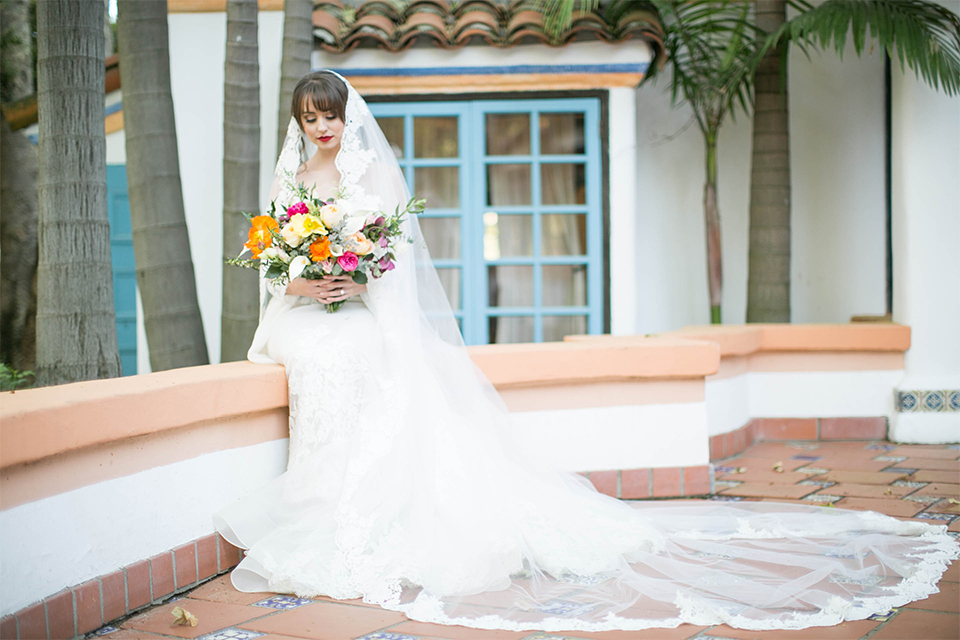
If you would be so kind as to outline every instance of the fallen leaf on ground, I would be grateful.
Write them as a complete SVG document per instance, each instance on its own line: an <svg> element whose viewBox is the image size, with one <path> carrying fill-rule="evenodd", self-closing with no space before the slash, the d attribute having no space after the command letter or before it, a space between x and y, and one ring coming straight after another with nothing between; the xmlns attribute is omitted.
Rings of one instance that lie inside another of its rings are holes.
<svg viewBox="0 0 960 640"><path fill-rule="evenodd" d="M778 461L778 462L774 464L773 469L776 473L783 473L784 471L783 465L782 461Z"/></svg>
<svg viewBox="0 0 960 640"><path fill-rule="evenodd" d="M740 474L744 473L748 470L747 469L746 467L738 467L735 471L735 473Z"/></svg>
<svg viewBox="0 0 960 640"><path fill-rule="evenodd" d="M198 620L196 616L181 607L177 606L172 609L171 613L174 617L174 621L171 626L187 626L194 627L198 625Z"/></svg>

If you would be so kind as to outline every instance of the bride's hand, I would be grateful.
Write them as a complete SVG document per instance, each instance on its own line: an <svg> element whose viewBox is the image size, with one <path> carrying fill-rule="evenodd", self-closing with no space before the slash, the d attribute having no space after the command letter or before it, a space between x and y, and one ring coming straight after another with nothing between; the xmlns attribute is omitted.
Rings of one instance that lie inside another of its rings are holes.
<svg viewBox="0 0 960 640"><path fill-rule="evenodd" d="M346 300L351 297L365 292L367 289L366 285L356 284L351 277L344 275L337 276L325 276L320 282L321 296L317 298L320 302L327 304Z"/></svg>
<svg viewBox="0 0 960 640"><path fill-rule="evenodd" d="M320 280L307 279L301 277L295 279L288 284L285 294L313 298L324 304L346 300L348 298L366 291L366 285L356 284L350 277L343 275L339 276L326 276Z"/></svg>

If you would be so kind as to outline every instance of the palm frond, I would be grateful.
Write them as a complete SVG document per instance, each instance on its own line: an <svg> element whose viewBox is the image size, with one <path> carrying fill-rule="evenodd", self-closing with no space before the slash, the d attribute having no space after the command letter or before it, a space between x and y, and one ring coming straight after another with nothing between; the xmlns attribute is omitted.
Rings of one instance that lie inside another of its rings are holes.
<svg viewBox="0 0 960 640"><path fill-rule="evenodd" d="M909 68L930 85L950 95L960 94L960 16L939 4L925 0L827 0L823 4L809 9L787 22L769 37L763 48L767 50L785 39L801 44L811 44L827 50L832 49L842 58L848 35L852 35L855 53L860 56L868 43L875 40L900 62L901 69ZM790 0L805 4L805 0Z"/></svg>

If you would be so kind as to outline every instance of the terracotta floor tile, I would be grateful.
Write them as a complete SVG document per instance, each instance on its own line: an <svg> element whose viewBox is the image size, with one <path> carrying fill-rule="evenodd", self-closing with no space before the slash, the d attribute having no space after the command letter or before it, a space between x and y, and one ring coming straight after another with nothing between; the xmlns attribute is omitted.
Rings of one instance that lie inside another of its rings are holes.
<svg viewBox="0 0 960 640"><path fill-rule="evenodd" d="M827 480L839 483L889 485L895 481L903 478L904 476L896 473L870 472L843 470L832 470L824 474L815 476L815 480ZM819 466L815 464L810 466Z"/></svg>
<svg viewBox="0 0 960 640"><path fill-rule="evenodd" d="M292 636L312 640L349 640L398 623L406 619L403 614L384 610L321 602L317 602L310 605L278 613L262 619L239 625L241 628Z"/></svg>
<svg viewBox="0 0 960 640"><path fill-rule="evenodd" d="M513 632L511 631L474 629L460 626L449 626L408 620L390 627L387 632L398 634L405 634L417 636L426 636L438 638L445 640L518 640L537 633L532 631ZM554 635L563 635L558 633Z"/></svg>
<svg viewBox="0 0 960 640"><path fill-rule="evenodd" d="M960 473L960 460L926 459L928 458L910 457L907 460L897 463L897 467L917 469L946 471L956 473Z"/></svg>
<svg viewBox="0 0 960 640"><path fill-rule="evenodd" d="M272 593L246 593L238 591L231 584L229 575L224 575L208 582L191 591L187 594L189 598L238 605L248 605L270 597Z"/></svg>
<svg viewBox="0 0 960 640"><path fill-rule="evenodd" d="M143 631L128 629L121 629L118 631L109 633L108 637L112 640L159 640L163 638L169 638L172 636L165 636Z"/></svg>
<svg viewBox="0 0 960 640"><path fill-rule="evenodd" d="M960 483L960 473L949 471L941 471L925 469L919 469L916 473L911 475L909 479L922 482L934 482L956 484Z"/></svg>
<svg viewBox="0 0 960 640"><path fill-rule="evenodd" d="M843 456L829 456L810 464L814 466L835 470L857 471L864 472L876 472L899 463L889 461L878 461L868 457L853 456L849 457Z"/></svg>
<svg viewBox="0 0 960 640"><path fill-rule="evenodd" d="M744 484L722 491L723 495L748 496L755 497L788 498L797 499L817 491L820 488L816 486L796 485L787 485L760 483L744 483Z"/></svg>
<svg viewBox="0 0 960 640"><path fill-rule="evenodd" d="M743 456L731 458L714 464L718 466L739 467L744 467L748 470L768 470L772 471L774 466L777 462L781 462L785 471L790 471L812 463L808 460L792 460L790 456L803 452L797 451L784 452L784 455L774 457L752 456L752 450L747 450Z"/></svg>
<svg viewBox="0 0 960 640"><path fill-rule="evenodd" d="M809 450L791 446L787 444L775 442L761 442L750 447L744 451L744 455L756 458L774 458L779 459L783 458L788 459L796 455L820 455L817 449Z"/></svg>
<svg viewBox="0 0 960 640"><path fill-rule="evenodd" d="M938 483L933 483L924 487L917 491L916 495L925 495L949 497L960 498L960 484Z"/></svg>
<svg viewBox="0 0 960 640"><path fill-rule="evenodd" d="M698 635L702 631L709 627L684 624L676 628L670 629L651 629L636 631L624 631L588 632L580 631L543 633L544 635L581 640L686 640ZM537 632L527 632L536 637Z"/></svg>
<svg viewBox="0 0 960 640"><path fill-rule="evenodd" d="M942 513L960 515L960 505L955 499L949 498L951 499L942 499L938 502L928 507L927 512ZM954 503L950 501L954 499Z"/></svg>
<svg viewBox="0 0 960 640"><path fill-rule="evenodd" d="M750 482L755 483L794 484L807 479L811 475L793 471L785 471L782 473L777 473L769 468L760 469L748 467L746 471L742 473L728 473L716 478L720 480L729 481Z"/></svg>
<svg viewBox="0 0 960 640"><path fill-rule="evenodd" d="M379 605L375 604L365 603L362 599L338 600L325 596L312 597L313 600L332 603L366 607L370 608L381 609Z"/></svg>
<svg viewBox="0 0 960 640"><path fill-rule="evenodd" d="M122 623L122 628L144 631L183 638L195 638L201 635L232 626L269 614L271 610L257 607L249 607L189 598L182 598L154 608ZM180 626L171 626L173 619L171 612L175 606L180 606L198 618L197 627Z"/></svg>
<svg viewBox="0 0 960 640"><path fill-rule="evenodd" d="M938 585L940 592L927 597L927 598L906 605L908 608L948 612L955 613L960 613L960 583L941 581Z"/></svg>
<svg viewBox="0 0 960 640"><path fill-rule="evenodd" d="M846 509L875 511L881 513L892 516L903 517L911 517L923 510L926 505L910 501L851 497L845 499L839 506Z"/></svg>
<svg viewBox="0 0 960 640"><path fill-rule="evenodd" d="M960 637L960 616L952 614L923 611L908 609L903 609L897 615L874 634L869 640L955 640Z"/></svg>
<svg viewBox="0 0 960 640"><path fill-rule="evenodd" d="M953 532L960 532L960 519L955 519L948 527L948 531Z"/></svg>
<svg viewBox="0 0 960 640"><path fill-rule="evenodd" d="M960 459L960 451L953 449L941 449L929 448L919 449L906 445L902 445L890 451L885 455L894 456L903 456L930 459L936 459L955 460Z"/></svg>
<svg viewBox="0 0 960 640"><path fill-rule="evenodd" d="M941 581L952 582L960 582L960 560L954 560L942 576Z"/></svg>
<svg viewBox="0 0 960 640"><path fill-rule="evenodd" d="M841 483L825 488L821 492L834 495L869 498L892 499L898 499L910 494L917 489L913 487L905 487L878 485Z"/></svg>
<svg viewBox="0 0 960 640"><path fill-rule="evenodd" d="M704 635L741 640L857 640L877 627L880 623L875 621L867 620L849 621L831 627L815 627L799 630L749 631L730 627L726 625L713 626Z"/></svg>

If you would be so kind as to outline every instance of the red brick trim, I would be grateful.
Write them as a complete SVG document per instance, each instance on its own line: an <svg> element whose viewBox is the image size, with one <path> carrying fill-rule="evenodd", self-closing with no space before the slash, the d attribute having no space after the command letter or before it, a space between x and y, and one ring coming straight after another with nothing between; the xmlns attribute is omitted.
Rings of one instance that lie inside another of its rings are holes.
<svg viewBox="0 0 960 640"><path fill-rule="evenodd" d="M242 553L215 533L200 539L65 590L0 619L0 639L5 640L30 640L80 637L112 621L159 602L174 594L193 588L215 576L228 571L239 563Z"/></svg>
<svg viewBox="0 0 960 640"><path fill-rule="evenodd" d="M595 471L582 473L596 488L601 493L622 499L638 499L656 497L684 497L713 494L713 481L712 464L698 466Z"/></svg>
<svg viewBox="0 0 960 640"><path fill-rule="evenodd" d="M757 441L824 441L847 440L882 440L886 438L888 425L886 417L875 417L805 418L755 418L739 429L709 437L710 461L722 460L741 453Z"/></svg>

